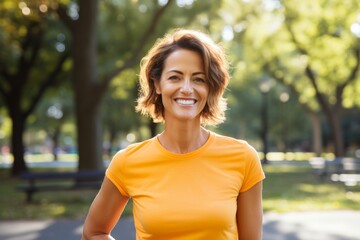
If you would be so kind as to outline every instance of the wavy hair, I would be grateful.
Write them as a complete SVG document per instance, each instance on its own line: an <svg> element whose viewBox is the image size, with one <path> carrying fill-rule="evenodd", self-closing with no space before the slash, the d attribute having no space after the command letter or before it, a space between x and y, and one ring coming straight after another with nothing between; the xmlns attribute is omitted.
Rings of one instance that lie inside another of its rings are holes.
<svg viewBox="0 0 360 240"><path fill-rule="evenodd" d="M172 32L167 34L162 38L157 40L146 56L141 60L140 67L140 83L139 95L137 102L136 110L145 115L149 115L156 122L164 122L164 108L161 96L156 93L154 81L160 81L165 61L169 55L179 49L184 49L194 51L200 54L204 65L205 72L205 76L209 85L209 92L206 104L201 114L201 125L216 125L225 121L225 111L227 107L226 99L222 97L228 84L229 78L228 69L229 65L226 59L224 50L221 46L217 44L207 35L200 31L183 29L177 29Z"/></svg>

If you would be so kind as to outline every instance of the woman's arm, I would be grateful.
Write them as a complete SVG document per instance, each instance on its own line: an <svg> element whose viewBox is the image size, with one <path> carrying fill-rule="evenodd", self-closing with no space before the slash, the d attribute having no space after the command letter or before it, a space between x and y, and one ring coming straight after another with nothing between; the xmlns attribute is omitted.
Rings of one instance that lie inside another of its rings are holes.
<svg viewBox="0 0 360 240"><path fill-rule="evenodd" d="M237 220L238 232L239 240L262 240L262 214L263 216L262 207L262 181L261 181L245 192L240 193L238 197L237 204Z"/></svg>
<svg viewBox="0 0 360 240"><path fill-rule="evenodd" d="M82 240L108 240L115 239L110 236L110 232L116 224L125 207L127 203L129 198L122 195L113 183L105 176L102 186L90 207L88 214L86 218L83 230Z"/></svg>

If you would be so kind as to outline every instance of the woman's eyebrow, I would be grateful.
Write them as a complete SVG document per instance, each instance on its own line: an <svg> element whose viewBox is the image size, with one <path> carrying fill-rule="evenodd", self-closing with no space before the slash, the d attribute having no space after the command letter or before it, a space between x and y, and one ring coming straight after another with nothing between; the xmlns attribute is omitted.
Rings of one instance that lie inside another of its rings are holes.
<svg viewBox="0 0 360 240"><path fill-rule="evenodd" d="M180 74L182 74L184 73L178 70L170 70L166 73L171 73L172 72ZM205 72L200 72L202 71L198 72L194 72L192 75L194 76L195 75L205 75Z"/></svg>
<svg viewBox="0 0 360 240"><path fill-rule="evenodd" d="M191 75L205 75L205 72L196 72Z"/></svg>
<svg viewBox="0 0 360 240"><path fill-rule="evenodd" d="M180 71L178 70L170 70L166 73L172 73L172 72L180 74L184 74Z"/></svg>

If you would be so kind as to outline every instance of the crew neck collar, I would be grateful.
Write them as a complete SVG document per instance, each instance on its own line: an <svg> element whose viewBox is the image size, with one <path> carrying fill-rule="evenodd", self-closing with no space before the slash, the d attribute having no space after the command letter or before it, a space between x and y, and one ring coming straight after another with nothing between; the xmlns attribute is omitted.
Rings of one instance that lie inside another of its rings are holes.
<svg viewBox="0 0 360 240"><path fill-rule="evenodd" d="M155 138L154 136L154 141L158 148L164 153L170 156L177 158L185 158L192 157L201 153L205 151L213 141L215 137L214 133L211 131L207 130L209 133L209 135L206 141L202 146L195 150L187 153L175 153L168 150L161 144L158 137L160 136L158 134Z"/></svg>

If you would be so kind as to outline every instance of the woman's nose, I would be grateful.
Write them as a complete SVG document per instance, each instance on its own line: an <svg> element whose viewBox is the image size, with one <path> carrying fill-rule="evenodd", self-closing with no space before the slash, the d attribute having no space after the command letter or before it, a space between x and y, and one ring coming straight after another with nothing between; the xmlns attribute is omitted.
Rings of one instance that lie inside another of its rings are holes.
<svg viewBox="0 0 360 240"><path fill-rule="evenodd" d="M190 94L193 93L193 87L190 79L184 79L182 83L181 89L180 89L182 93L186 94Z"/></svg>

